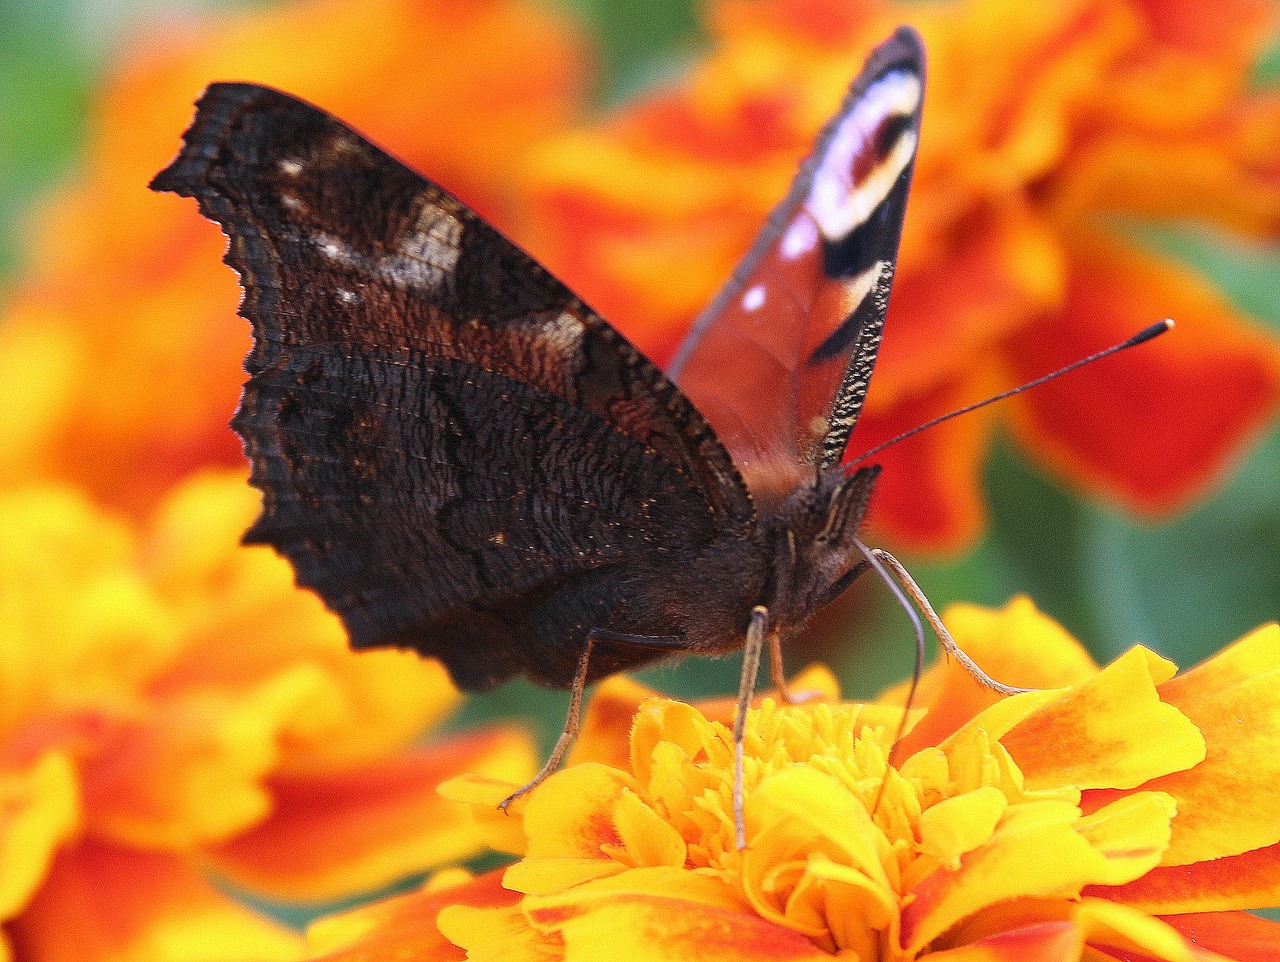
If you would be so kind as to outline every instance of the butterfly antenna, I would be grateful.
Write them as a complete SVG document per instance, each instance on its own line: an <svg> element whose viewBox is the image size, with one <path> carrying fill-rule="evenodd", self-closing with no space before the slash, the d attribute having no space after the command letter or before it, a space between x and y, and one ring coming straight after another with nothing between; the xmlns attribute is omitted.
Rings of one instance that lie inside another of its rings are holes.
<svg viewBox="0 0 1280 962"><path fill-rule="evenodd" d="M908 598L903 589L886 568L877 549L871 549L859 539L854 539L853 544L871 567L890 589L898 603L911 620L916 640L916 653L911 682L901 717L886 760L886 770L876 795L870 814L873 819L880 804L890 776L898 747L905 733L907 723L922 675L922 668L926 653L924 629L919 614Z"/></svg>
<svg viewBox="0 0 1280 962"><path fill-rule="evenodd" d="M1144 343L1172 329L1175 325L1173 319L1165 319L1146 328L1123 342L1076 361L1062 368L1026 383L930 420L860 454L843 465L845 469L870 458L889 447L944 422L1038 386L1116 353Z"/></svg>

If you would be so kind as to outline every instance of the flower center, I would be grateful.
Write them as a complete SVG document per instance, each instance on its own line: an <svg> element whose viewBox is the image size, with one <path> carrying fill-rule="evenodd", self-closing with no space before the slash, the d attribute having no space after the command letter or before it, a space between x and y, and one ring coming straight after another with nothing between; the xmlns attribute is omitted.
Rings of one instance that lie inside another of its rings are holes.
<svg viewBox="0 0 1280 962"><path fill-rule="evenodd" d="M965 737L965 744L926 749L891 768L889 760L902 709L875 705L780 706L768 699L749 715L745 745L745 814L748 844L744 852L735 849L733 825L733 750L729 727L700 717L680 719L685 733L673 738L670 731L650 744L649 763L637 769L647 803L685 838L689 868L715 874L734 887L762 917L801 932L826 951L855 950L863 960L906 958L899 946L899 914L916 882L940 867L956 868L962 855L985 842L1010 804L1024 798L1020 773L1003 748L977 728ZM632 748L644 747L643 732Z"/></svg>

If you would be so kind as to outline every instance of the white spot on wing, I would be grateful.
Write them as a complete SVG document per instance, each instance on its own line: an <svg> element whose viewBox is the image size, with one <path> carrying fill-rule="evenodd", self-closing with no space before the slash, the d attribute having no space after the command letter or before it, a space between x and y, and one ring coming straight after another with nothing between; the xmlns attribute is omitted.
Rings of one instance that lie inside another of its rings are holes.
<svg viewBox="0 0 1280 962"><path fill-rule="evenodd" d="M914 131L904 131L892 148L888 157L871 168L861 183L853 183L855 163L886 120L895 116L908 116L918 108L922 92L920 79L915 73L894 70L872 84L837 128L815 173L806 206L826 238L834 240L844 237L865 221L884 200L915 153L916 135Z"/></svg>
<svg viewBox="0 0 1280 962"><path fill-rule="evenodd" d="M339 300L346 304L353 304L358 303L361 299L359 295L352 291L346 289L338 288L337 293Z"/></svg>
<svg viewBox="0 0 1280 962"><path fill-rule="evenodd" d="M358 266L362 260L358 254L340 240L326 233L320 233L315 236L314 241L321 254L330 260L345 266Z"/></svg>
<svg viewBox="0 0 1280 962"><path fill-rule="evenodd" d="M554 319L545 324L540 333L546 345L552 349L551 353L562 356L569 354L577 350L579 343L585 335L585 326L579 318L570 312L563 312Z"/></svg>
<svg viewBox="0 0 1280 962"><path fill-rule="evenodd" d="M379 259L377 270L390 280L400 286L425 288L432 291L439 290L455 268L461 252L459 244L463 231L463 223L453 214L427 201L413 227L400 240L396 253Z"/></svg>
<svg viewBox="0 0 1280 962"><path fill-rule="evenodd" d="M851 314L864 299L874 290L882 275L889 265L888 261L881 260L874 263L869 269L843 283L845 299L845 315Z"/></svg>
<svg viewBox="0 0 1280 962"><path fill-rule="evenodd" d="M750 288L742 297L742 306L744 310L751 312L758 310L764 303L766 299L766 292L763 285L757 284Z"/></svg>
<svg viewBox="0 0 1280 962"><path fill-rule="evenodd" d="M281 159L278 165L280 171L285 175L291 177L297 177L302 173L304 166L300 161L291 158Z"/></svg>
<svg viewBox="0 0 1280 962"><path fill-rule="evenodd" d="M812 219L802 214L796 218L788 228L783 236L780 249L785 260L796 260L814 249L818 240L818 231Z"/></svg>
<svg viewBox="0 0 1280 962"><path fill-rule="evenodd" d="M281 201L286 208L293 211L301 211L304 205L300 198L292 194L282 194Z"/></svg>

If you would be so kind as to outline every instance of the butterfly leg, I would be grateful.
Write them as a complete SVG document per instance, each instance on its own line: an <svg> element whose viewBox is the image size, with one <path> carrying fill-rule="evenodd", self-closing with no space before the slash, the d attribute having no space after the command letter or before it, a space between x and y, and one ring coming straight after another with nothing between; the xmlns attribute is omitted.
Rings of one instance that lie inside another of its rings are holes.
<svg viewBox="0 0 1280 962"><path fill-rule="evenodd" d="M681 650L686 646L681 636L642 636L593 628L588 634L587 642L578 664L571 690L570 702L564 728L546 762L533 779L503 800L498 807L505 812L512 802L531 791L558 769L580 730L582 702L587 679L590 658L595 642L600 641L651 648Z"/></svg>
<svg viewBox="0 0 1280 962"><path fill-rule="evenodd" d="M531 791L544 781L547 777L558 769L565 755L575 739L580 727L582 700L588 674L589 661L594 642L593 637L589 634L577 668L572 686L569 707L564 728L545 764L530 781L515 791L501 802L498 807L505 812L513 801Z"/></svg>
<svg viewBox="0 0 1280 962"><path fill-rule="evenodd" d="M949 633L942 621L921 589L899 561L885 550L872 548L872 554L889 568L914 603L925 616L947 654L955 659L980 685L1003 695L1017 694L1033 690L1006 685L990 677L962 650Z"/></svg>
<svg viewBox="0 0 1280 962"><path fill-rule="evenodd" d="M762 606L756 606L752 611L744 648L743 661L733 727L734 764L733 783L733 810L736 845L739 850L746 848L744 813L744 748L746 716L754 693L766 634L768 611Z"/></svg>
<svg viewBox="0 0 1280 962"><path fill-rule="evenodd" d="M823 697L820 691L807 690L803 691L792 689L787 682L783 662L782 641L780 632L773 632L769 637L772 683L779 696L785 703L793 705L807 703Z"/></svg>

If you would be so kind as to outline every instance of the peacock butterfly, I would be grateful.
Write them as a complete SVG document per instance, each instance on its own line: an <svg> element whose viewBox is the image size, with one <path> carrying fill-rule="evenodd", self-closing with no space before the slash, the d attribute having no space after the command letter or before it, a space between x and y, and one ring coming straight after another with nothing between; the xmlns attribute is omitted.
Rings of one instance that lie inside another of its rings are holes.
<svg viewBox="0 0 1280 962"><path fill-rule="evenodd" d="M755 244L664 373L539 264L454 198L322 111L280 91L245 83L214 83L203 95L179 156L150 186L194 198L230 239L225 261L239 273L255 340L245 366L250 376L235 418L265 509L244 540L273 545L342 620L356 649L396 646L441 659L462 689L485 690L515 675L574 691L567 741L586 682L676 653L715 654L747 646L752 680L764 639L777 646L874 561L858 537L879 468L841 466L877 358L919 132L925 63L918 35L904 27L873 53Z"/></svg>

